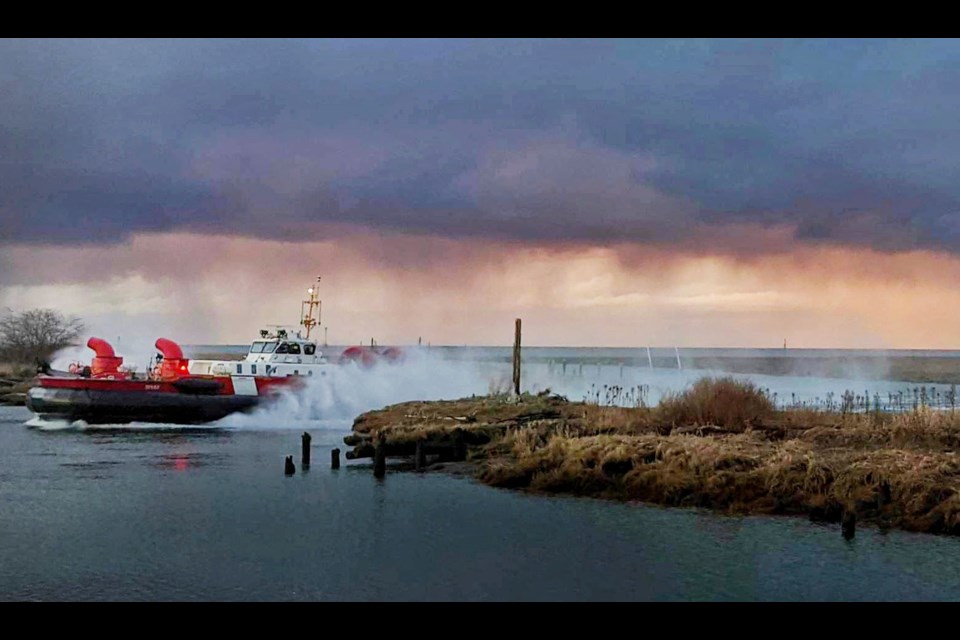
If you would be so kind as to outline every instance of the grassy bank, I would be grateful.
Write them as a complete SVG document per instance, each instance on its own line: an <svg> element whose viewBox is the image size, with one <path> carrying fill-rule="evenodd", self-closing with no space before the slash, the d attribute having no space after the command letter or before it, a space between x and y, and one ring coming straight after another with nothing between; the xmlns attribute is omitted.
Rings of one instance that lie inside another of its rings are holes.
<svg viewBox="0 0 960 640"><path fill-rule="evenodd" d="M418 439L425 450L439 452L440 459L457 459L455 445L460 445L476 477L489 485L534 491L707 508L733 513L791 514L838 522L845 511L855 513L861 521L914 531L960 534L960 459L960 415L922 408L906 414L777 411L761 393L748 384L722 379L705 380L651 408L620 408L573 402L553 396L486 397L444 402L408 402L359 416L346 443L355 446L352 457L370 456L379 438L389 455L413 455Z"/></svg>

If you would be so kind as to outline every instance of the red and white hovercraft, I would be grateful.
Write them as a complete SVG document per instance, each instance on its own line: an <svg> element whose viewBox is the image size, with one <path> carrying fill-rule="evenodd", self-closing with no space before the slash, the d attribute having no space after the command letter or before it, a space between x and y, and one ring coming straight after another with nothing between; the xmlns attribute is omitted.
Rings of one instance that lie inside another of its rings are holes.
<svg viewBox="0 0 960 640"><path fill-rule="evenodd" d="M306 328L306 336L288 334L286 330L262 331L243 360L192 360L185 357L179 345L165 338L158 339L154 345L160 354L144 374L122 367L123 360L105 340L91 337L86 344L96 354L89 366L75 362L67 372L48 371L38 376L38 384L27 393L27 408L42 418L74 421L82 420L90 424L119 424L133 422L155 422L181 424L199 424L216 421L232 413L248 411L276 397L280 389L301 387L306 379L328 375L336 367L356 363L366 368L382 362L393 363L403 359L403 351L395 347L349 347L331 364L310 338L310 332L318 323L320 303L315 285L308 290L310 298L303 303L300 324Z"/></svg>

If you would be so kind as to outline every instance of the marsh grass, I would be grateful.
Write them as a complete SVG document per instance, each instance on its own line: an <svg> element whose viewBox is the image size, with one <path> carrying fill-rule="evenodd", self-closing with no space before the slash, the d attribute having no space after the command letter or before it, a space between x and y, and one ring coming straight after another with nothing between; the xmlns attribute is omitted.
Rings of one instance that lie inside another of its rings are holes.
<svg viewBox="0 0 960 640"><path fill-rule="evenodd" d="M711 378L704 378L697 381L690 388L675 394L669 394L662 398L657 408L657 413L660 420L673 424L712 425L734 428L746 428L774 415L775 408L770 399L752 383L728 377L715 379Z"/></svg>
<svg viewBox="0 0 960 640"><path fill-rule="evenodd" d="M494 486L682 506L697 506L738 513L805 514L812 518L838 521L845 509L854 511L864 521L911 530L960 534L960 420L954 411L933 409L923 405L904 413L834 411L806 408L776 410L765 390L728 378L701 380L657 406L607 406L594 402L571 402L555 396L477 397L453 401L406 403L359 416L353 430L363 438L384 431L395 444L408 444L418 439L444 440L457 433L470 434L476 471L481 480Z"/></svg>

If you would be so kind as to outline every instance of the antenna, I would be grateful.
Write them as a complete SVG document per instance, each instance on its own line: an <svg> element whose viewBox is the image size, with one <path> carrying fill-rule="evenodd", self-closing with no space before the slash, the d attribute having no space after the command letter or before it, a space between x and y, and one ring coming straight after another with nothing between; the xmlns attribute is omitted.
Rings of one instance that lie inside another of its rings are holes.
<svg viewBox="0 0 960 640"><path fill-rule="evenodd" d="M306 339L309 339L310 335L311 329L318 324L320 317L320 307L321 303L318 297L319 284L321 280L321 276L317 276L316 284L312 286L308 289L309 299L303 301L301 307L301 325L306 328ZM314 307L318 308L316 320L313 316Z"/></svg>

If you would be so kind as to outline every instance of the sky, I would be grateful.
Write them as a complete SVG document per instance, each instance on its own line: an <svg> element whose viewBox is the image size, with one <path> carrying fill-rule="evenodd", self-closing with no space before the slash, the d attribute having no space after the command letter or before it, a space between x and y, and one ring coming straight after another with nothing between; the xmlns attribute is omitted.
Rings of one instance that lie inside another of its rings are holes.
<svg viewBox="0 0 960 640"><path fill-rule="evenodd" d="M306 288L321 275L322 320L333 343L456 344L511 345L515 317L524 321L524 344L587 346L717 346L863 348L958 348L960 342L960 125L960 40L155 40L0 40L0 310L48 307L84 317L91 332L151 342L160 335L185 343L245 343L267 324L297 324Z"/></svg>

